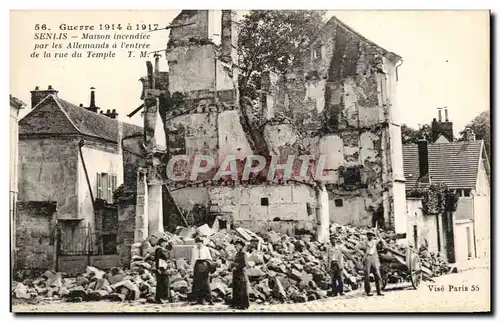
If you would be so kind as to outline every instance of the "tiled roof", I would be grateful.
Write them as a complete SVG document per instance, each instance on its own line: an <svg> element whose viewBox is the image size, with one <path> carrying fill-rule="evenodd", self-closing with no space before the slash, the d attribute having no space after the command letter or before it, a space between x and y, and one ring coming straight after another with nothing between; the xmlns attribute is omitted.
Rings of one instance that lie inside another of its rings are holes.
<svg viewBox="0 0 500 322"><path fill-rule="evenodd" d="M475 189L478 171L478 167L481 156L483 141L458 141L460 142L441 143L428 145L429 174L431 182L442 182L452 189ZM419 177L419 169L418 148L416 144L403 145L403 157L406 182L406 189L412 189L417 187L417 181Z"/></svg>
<svg viewBox="0 0 500 322"><path fill-rule="evenodd" d="M81 134L104 139L113 142L117 142L118 138L118 120L110 118L104 115L95 113L84 108L75 105L58 97L54 96L54 99L67 115L72 123ZM138 135L143 133L143 128L129 123L121 122L123 130L122 137L134 135Z"/></svg>
<svg viewBox="0 0 500 322"><path fill-rule="evenodd" d="M419 169L418 150L418 146L415 144L408 144L403 146L403 160L404 174L406 182L405 185L407 189L413 189L417 187L417 182L419 178Z"/></svg>
<svg viewBox="0 0 500 322"><path fill-rule="evenodd" d="M428 146L429 152L429 171L432 182L443 182L447 184L449 188L467 188L474 189L476 184L479 162L481 155L482 141L464 141L438 144L432 144Z"/></svg>

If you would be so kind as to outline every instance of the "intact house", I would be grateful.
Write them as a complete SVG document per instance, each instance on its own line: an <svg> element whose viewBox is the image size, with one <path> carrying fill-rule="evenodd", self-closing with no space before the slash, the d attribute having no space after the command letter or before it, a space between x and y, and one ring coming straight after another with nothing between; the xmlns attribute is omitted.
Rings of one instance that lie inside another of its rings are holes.
<svg viewBox="0 0 500 322"><path fill-rule="evenodd" d="M238 87L237 32L233 11L224 9L219 17L206 10L183 10L172 23L181 26L171 30L166 52L169 72L160 71L157 56L154 66L147 61L148 75L142 79L144 104L133 113L143 109L146 153L149 161L147 167L138 173L136 242L171 225L173 221L185 225L190 220L186 216L202 208L205 215L212 215L238 226L260 231L272 228L295 233L305 230L314 231L318 240L327 240L330 222L367 226L379 225L406 234L405 211L405 192L400 128L396 104L397 68L401 63L401 58L368 40L334 17L326 24L310 47L311 56L305 58L300 67L282 75L266 73L263 78L260 98L253 101L240 95ZM250 155L277 156L280 163L286 163L289 156L307 154L314 156L327 155L327 172L335 178L324 185L309 178L292 182L258 180L244 182L240 180L183 182L174 182L162 176L168 159L177 155L192 157L199 154L208 155L222 161L226 155L233 155L242 162ZM221 31L220 44L216 43L210 32L214 17L218 17ZM157 147L159 141L167 142L165 151Z"/></svg>
<svg viewBox="0 0 500 322"><path fill-rule="evenodd" d="M452 126L446 114L446 121L433 119L432 138L436 140L433 144L421 139L418 144L405 144L403 148L404 164L407 191L427 186L431 183L443 182L453 192L459 195L456 211L452 213L445 213L437 215L430 215L423 212L421 199L408 198L407 203L408 227L408 241L416 248L426 244L431 251L443 253L450 262L458 262L473 258L488 258L490 253L490 181L489 177L490 171L483 140L475 140L475 136L471 129L467 130L465 141L449 141L453 136Z"/></svg>
<svg viewBox="0 0 500 322"><path fill-rule="evenodd" d="M84 260L91 255L117 255L119 227L118 210L113 196L119 186L126 180L131 183L127 190L134 190L137 170L137 159L132 155L142 153L140 145L143 133L141 127L119 121L115 110L103 112L95 105L95 90L91 88L90 106L86 107L74 105L58 96L58 91L49 86L47 90L34 89L31 93L31 103L32 109L19 123L19 189L18 200L24 212L17 217L17 226L18 234L23 234L22 241L18 240L17 249L24 255L19 258L22 267L42 268L48 265L64 271L78 265L66 262L77 261L79 255ZM46 244L37 246L39 240L28 237L42 235ZM100 265L118 265L115 257L110 263ZM63 257L67 260L62 262Z"/></svg>
<svg viewBox="0 0 500 322"><path fill-rule="evenodd" d="M9 168L9 204L11 235L11 250L15 250L15 231L14 226L16 215L16 206L18 191L17 177L18 161L18 123L19 113L21 109L25 108L26 103L11 95L9 96L10 102L10 120L9 124L10 134L10 146L9 153L10 151Z"/></svg>

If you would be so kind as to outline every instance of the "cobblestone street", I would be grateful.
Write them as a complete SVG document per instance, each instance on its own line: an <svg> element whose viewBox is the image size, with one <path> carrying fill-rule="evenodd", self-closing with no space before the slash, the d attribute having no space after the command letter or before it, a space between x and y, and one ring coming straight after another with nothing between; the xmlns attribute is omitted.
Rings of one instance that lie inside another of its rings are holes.
<svg viewBox="0 0 500 322"><path fill-rule="evenodd" d="M304 303L290 304L252 305L247 312L400 312L486 312L490 310L490 274L489 269L481 268L444 276L436 279L436 283L423 283L418 290L414 290L406 284L399 286L389 285L384 297L373 296L368 298L360 292L352 293L341 299L332 298ZM212 306L187 305L186 303L180 303L160 305L152 304L120 303L105 302L96 302L74 303L58 302L33 304L19 303L13 305L13 312L235 312L225 305L219 304ZM443 291L430 291L434 284L437 288L444 286ZM450 291L450 286L454 289Z"/></svg>

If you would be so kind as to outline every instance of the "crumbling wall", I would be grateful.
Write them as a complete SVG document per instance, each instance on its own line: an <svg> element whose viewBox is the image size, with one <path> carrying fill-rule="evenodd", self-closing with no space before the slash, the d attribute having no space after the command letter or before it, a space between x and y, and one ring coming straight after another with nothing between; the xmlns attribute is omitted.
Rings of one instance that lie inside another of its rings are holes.
<svg viewBox="0 0 500 322"><path fill-rule="evenodd" d="M316 207L317 203L316 194L313 188L305 185L272 185L239 186L216 186L208 188L209 198L212 204L217 205L221 212L229 212L233 214L233 223L238 226L250 229L254 231L265 231L272 226L283 224L287 226L291 224L295 229L303 229L306 225L312 232L317 221Z"/></svg>
<svg viewBox="0 0 500 322"><path fill-rule="evenodd" d="M385 221L388 226L394 226L393 162L399 168L396 161L391 158L392 154L397 153L398 145L391 145L396 131L390 131L392 101L395 97L395 55L385 51L353 31L334 17L311 46L311 56L304 61L302 70L296 70L284 76L278 82L277 97L273 99L275 112L287 113L303 136L302 143L311 154L328 154L326 169L334 176L327 187L335 195L347 195L344 210L339 210L334 204L330 205L331 219L338 218L341 222L362 225L371 221L371 214L377 209L383 206L385 214Z"/></svg>
<svg viewBox="0 0 500 322"><path fill-rule="evenodd" d="M56 241L55 236L56 214L56 202L30 201L22 201L17 203L17 210L15 226L16 232L16 238L15 245L17 252L16 261L16 265L19 269L35 271L44 271L48 269L55 269L55 264L56 257L55 253Z"/></svg>
<svg viewBox="0 0 500 322"><path fill-rule="evenodd" d="M196 113L183 115L173 119L168 122L167 127L169 134L169 145L172 155L184 154L190 156L197 154L202 154L216 156L218 155L218 115L215 113Z"/></svg>
<svg viewBox="0 0 500 322"><path fill-rule="evenodd" d="M59 218L77 218L78 214L78 149L79 138L67 137L26 138L21 137L19 143L19 190L18 201L56 201L58 205L58 214ZM85 180L81 185L86 187Z"/></svg>
<svg viewBox="0 0 500 322"><path fill-rule="evenodd" d="M252 149L250 145L240 122L240 118L239 111L235 110L229 110L227 111L222 111L218 116L218 127L219 149L219 160L224 160L225 157L229 155L234 155L238 159L243 159L252 153Z"/></svg>
<svg viewBox="0 0 500 322"><path fill-rule="evenodd" d="M169 42L172 43L189 40L190 38L201 39L208 39L209 21L208 17L210 12L207 10L182 10L180 14L175 18L172 21L171 25L176 26L184 26L171 29L169 37Z"/></svg>

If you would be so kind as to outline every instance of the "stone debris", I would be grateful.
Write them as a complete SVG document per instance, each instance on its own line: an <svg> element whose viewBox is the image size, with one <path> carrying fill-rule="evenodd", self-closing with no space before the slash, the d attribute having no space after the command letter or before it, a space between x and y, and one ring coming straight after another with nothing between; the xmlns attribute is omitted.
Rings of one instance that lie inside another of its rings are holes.
<svg viewBox="0 0 500 322"><path fill-rule="evenodd" d="M129 268L125 269L115 267L105 271L90 266L82 273L72 277L57 272L47 271L35 280L28 279L21 282L15 282L12 289L13 298L28 300L33 299L65 299L73 302L106 300L113 301L132 301L153 302L156 286L154 255L156 241L162 236L173 244L172 257L168 262L168 273L170 277L172 297L175 301L185 301L192 298L190 294L193 282L190 261L195 236L202 236L210 250L217 268L211 275L211 288L214 302L229 302L232 297L232 273L229 269L236 252L233 242L242 238L248 246L248 266L247 271L250 284L249 293L251 302L262 303L273 303L304 302L325 298L331 288L331 279L325 263L326 245L306 238L296 238L272 231L258 235L247 229L221 230L215 232L206 224L195 229L180 227L175 234L167 233L156 233L143 242L132 245L131 254L132 261ZM344 280L344 292L361 289L363 281L362 253L356 252L356 245L366 236L366 230L358 228L333 224L330 230L351 253L345 255ZM406 249L405 245L398 245L393 233L380 231L390 250L380 253L382 266L386 263L400 263L399 267L391 267L386 274L389 283L408 281L408 272L404 269ZM443 258L424 249L419 249L424 280L450 272L450 268Z"/></svg>

